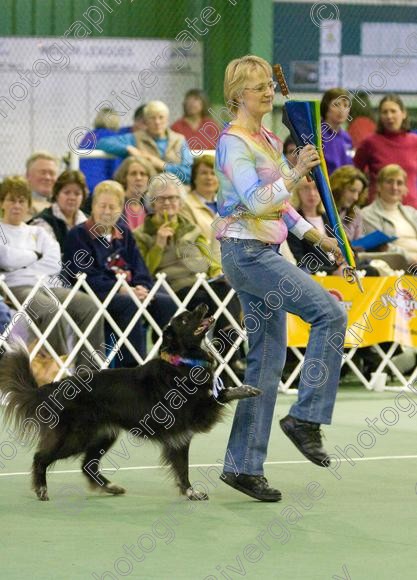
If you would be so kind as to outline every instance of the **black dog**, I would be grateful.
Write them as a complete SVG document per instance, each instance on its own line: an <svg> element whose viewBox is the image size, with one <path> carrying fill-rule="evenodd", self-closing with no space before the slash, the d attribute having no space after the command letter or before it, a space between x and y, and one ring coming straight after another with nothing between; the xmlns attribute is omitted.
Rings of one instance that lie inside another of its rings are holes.
<svg viewBox="0 0 417 580"><path fill-rule="evenodd" d="M201 305L191 312L186 311L176 316L164 330L160 356L139 367L130 369L109 369L98 372L88 371L87 366L85 372L39 388L31 371L27 352L23 347L7 352L0 362L0 393L7 396L5 419L13 422L23 440L39 440L32 467L33 487L40 501L48 500L46 471L55 461L75 455L83 454L82 469L92 487L114 495L125 493L124 489L113 484L100 473L99 461L115 442L121 430L128 430L133 445L139 446L137 437L148 438L162 445L162 461L171 468L181 493L194 500L208 499L206 495L192 488L188 476L189 463L188 456L191 439L195 433L208 432L221 417L224 407L218 403L260 395L261 390L246 385L221 390L217 401L213 395L213 359L200 345L202 338L213 323L213 319L205 317L208 307Z"/></svg>

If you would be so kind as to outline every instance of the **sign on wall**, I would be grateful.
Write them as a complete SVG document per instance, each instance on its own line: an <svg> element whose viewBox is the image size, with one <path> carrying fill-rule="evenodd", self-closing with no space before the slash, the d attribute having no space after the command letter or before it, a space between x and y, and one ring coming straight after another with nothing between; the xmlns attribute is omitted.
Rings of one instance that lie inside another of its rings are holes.
<svg viewBox="0 0 417 580"><path fill-rule="evenodd" d="M177 43L165 40L140 40L105 38L95 39L35 38L1 37L0 43L0 144L1 174L23 173L26 158L35 150L47 150L60 156L68 152L71 135L79 139L77 128L92 128L94 119L99 109L111 105L119 113L122 127L131 125L134 110L151 99L163 100L171 110L171 122L182 115L182 103L185 92L192 88L202 88L202 47L198 42L186 52L177 50Z"/></svg>

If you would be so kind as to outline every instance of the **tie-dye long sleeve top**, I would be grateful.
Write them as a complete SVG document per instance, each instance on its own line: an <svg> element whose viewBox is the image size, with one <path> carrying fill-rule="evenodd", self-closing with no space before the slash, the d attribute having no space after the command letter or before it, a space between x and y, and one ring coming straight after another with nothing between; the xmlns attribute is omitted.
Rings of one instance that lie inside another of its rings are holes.
<svg viewBox="0 0 417 580"><path fill-rule="evenodd" d="M291 170L282 154L281 141L272 133L262 126L260 134L252 134L247 130L237 126L227 125L223 131L217 144L215 169L220 182L217 202L219 217L213 224L217 238L228 237L260 240L264 242L281 244L286 238L289 230L301 240L305 233L313 227L288 202L290 195L281 176L289 177Z"/></svg>

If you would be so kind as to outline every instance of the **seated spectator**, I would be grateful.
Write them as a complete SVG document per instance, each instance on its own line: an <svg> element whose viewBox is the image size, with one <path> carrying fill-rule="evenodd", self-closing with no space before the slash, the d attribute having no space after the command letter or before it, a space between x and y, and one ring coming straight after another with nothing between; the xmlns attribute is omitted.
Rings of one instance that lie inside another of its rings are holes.
<svg viewBox="0 0 417 580"><path fill-rule="evenodd" d="M325 92L322 98L320 108L321 116L323 121L322 126L322 135L324 155L326 162L329 176L339 167L353 163L352 158L353 153L351 136L342 127L349 115L350 105L350 100L346 90L339 88L334 88Z"/></svg>
<svg viewBox="0 0 417 580"><path fill-rule="evenodd" d="M68 231L73 227L86 221L88 217L80 210L80 206L86 201L88 192L84 175L79 171L70 171L66 170L60 175L54 185L52 196L52 205L41 212L30 221L30 224L39 226L45 229L47 233L57 240L61 249L61 254L64 250L64 244Z"/></svg>
<svg viewBox="0 0 417 580"><path fill-rule="evenodd" d="M409 131L409 124L408 113L401 98L397 94L386 95L380 102L378 109L379 115L377 132L364 140L357 150L354 159L355 166L368 174L370 183L368 198L368 202L372 202L376 196L378 172L388 164L397 164L406 172L407 193L403 200L404 204L417 208L417 136Z"/></svg>
<svg viewBox="0 0 417 580"><path fill-rule="evenodd" d="M146 105L147 104L143 104L136 108L134 112L133 119L133 126L123 127L119 130L120 134L127 133L132 133L141 130L145 130L145 126L143 112Z"/></svg>
<svg viewBox="0 0 417 580"><path fill-rule="evenodd" d="M348 127L348 132L352 140L353 148L356 150L365 138L375 133L377 126L374 119L374 115L368 93L364 91L357 91L354 98L351 102L350 115L351 120Z"/></svg>
<svg viewBox="0 0 417 580"><path fill-rule="evenodd" d="M143 226L132 232L149 269L152 274L162 272L166 274L168 282L182 301L196 281L195 274L199 272L206 272L209 278L219 278L211 281L211 286L220 299L224 299L231 288L224 279L220 265L211 259L209 248L209 243L203 235L199 227L189 221L181 215L181 208L186 197L185 189L174 174L163 174L165 184L158 180L152 180L145 198L146 204L150 206L155 213L146 216ZM191 308L202 302L210 306L210 315L214 312L216 308L206 290L201 286L194 295L189 304ZM238 322L240 317L240 305L236 295L228 305L228 309ZM228 325L224 317L220 317L216 325L216 330Z"/></svg>
<svg viewBox="0 0 417 580"><path fill-rule="evenodd" d="M132 231L143 224L146 212L143 202L143 197L148 187L149 180L156 175L152 165L146 159L138 157L128 157L122 163L115 174L114 179L121 184L125 192L125 202L122 217Z"/></svg>
<svg viewBox="0 0 417 580"><path fill-rule="evenodd" d="M131 128L131 132L135 132L140 130L143 131L146 129L146 126L144 118L144 110L147 104L143 104L136 108L133 118L133 124Z"/></svg>
<svg viewBox="0 0 417 580"><path fill-rule="evenodd" d="M58 162L56 158L47 152L39 151L31 155L26 162L26 177L32 193L32 201L30 209L29 218L32 217L51 205L51 199L53 187L58 175Z"/></svg>
<svg viewBox="0 0 417 580"><path fill-rule="evenodd" d="M377 176L376 191L377 197L373 203L361 209L364 222L365 230L369 233L376 230L382 231L389 236L397 236L397 240L380 249L398 252L404 256L409 264L417 261L417 209L401 202L407 195L407 174L399 165L391 164L381 169Z"/></svg>
<svg viewBox="0 0 417 580"><path fill-rule="evenodd" d="M79 146L79 149L92 150L101 148L97 144L100 139L117 135L122 132L120 129L120 118L114 109L108 108L102 108L98 112L94 121L94 128L85 134ZM120 163L119 159L111 158L91 158L87 154L80 157L80 169L85 175L89 191L93 191L94 187L101 181L111 178Z"/></svg>
<svg viewBox="0 0 417 580"><path fill-rule="evenodd" d="M325 236L331 235L333 237L327 217L316 186L314 182L304 178L297 183L292 192L291 201L292 206L297 209L298 213L308 221ZM299 267L310 274L314 274L319 271L328 273L330 275L343 275L343 270L342 266L338 267L336 263L332 260L329 255L318 247L309 243L304 239L300 239L290 232L288 232L287 243Z"/></svg>
<svg viewBox="0 0 417 580"><path fill-rule="evenodd" d="M169 109L162 101L151 101L144 107L144 121L147 128L143 131L139 130L131 133L100 139L97 144L97 148L114 155L121 157L132 156L144 158L150 162L157 173L167 171L175 174L185 183L189 183L193 158L185 140L184 136L169 129Z"/></svg>
<svg viewBox="0 0 417 580"><path fill-rule="evenodd" d="M296 144L289 134L284 141L283 146L283 153L290 167L294 167L297 163L297 154L296 150L297 148Z"/></svg>
<svg viewBox="0 0 417 580"><path fill-rule="evenodd" d="M214 155L203 155L196 158L192 169L191 182L192 191L187 194L181 210L181 215L199 227L204 237L209 241L214 260L220 263L220 245L215 236L215 231L212 225L217 213L216 195L219 187L219 181L214 170Z"/></svg>
<svg viewBox="0 0 417 580"><path fill-rule="evenodd" d="M27 312L43 333L47 328L62 302L66 299L70 291L60 286L61 257L59 244L40 227L26 224L23 220L31 205L31 192L27 181L20 176L6 178L0 188L0 204L3 214L1 221L2 231L7 241L0 253L0 268L5 277L5 281L19 302L23 303L40 278L43 278L42 285L32 300L26 307ZM81 331L85 332L97 310L93 300L82 292L77 292L66 307L66 309ZM68 325L62 316L57 321L47 339L58 355L68 354L67 336ZM87 338L96 351L101 352L104 341L103 324L100 318ZM84 350L83 346L76 357L76 364L86 364L95 367L88 359L79 353Z"/></svg>
<svg viewBox="0 0 417 580"><path fill-rule="evenodd" d="M64 262L72 265L67 269L86 273L88 283L101 301L105 299L117 281L116 274L125 272L127 281L140 301L144 301L154 283L129 229L119 218L124 206L125 195L122 186L115 181L107 180L97 185L93 193L91 218L86 222L75 227L68 233L64 254ZM138 308L136 303L123 286L111 300L106 309L123 331L127 328ZM147 309L161 327L168 323L175 312L176 308L170 297L162 290L159 290ZM136 323L127 337L142 357L146 355L146 334L144 330L143 317ZM137 366L137 362L126 347L122 347L121 352L123 358L115 357L115 364L119 367L128 367ZM85 260L85 266L81 266L80 260L75 263L74 256L79 250L84 250L89 258Z"/></svg>
<svg viewBox="0 0 417 580"><path fill-rule="evenodd" d="M304 178L297 184L292 193L292 204L300 214L325 236L337 237L337 232L333 232L329 223L316 186L313 181L308 181ZM289 231L287 240L290 249L296 260L299 267L308 273L313 274L319 271L332 275L342 276L346 264L337 266L323 250L318 246L311 246L311 244L307 244L305 240L300 240ZM366 271L366 274L370 276L379 276L378 270L365 261L357 261L357 267ZM352 223L348 221L349 227Z"/></svg>
<svg viewBox="0 0 417 580"><path fill-rule="evenodd" d="M348 238L351 242L365 236L364 230L363 219L359 208L366 195L367 180L365 176L361 171L350 165L339 167L330 177L330 183L334 199L342 222Z"/></svg>
<svg viewBox="0 0 417 580"><path fill-rule="evenodd" d="M190 150L200 150L215 149L219 132L217 125L209 115L209 103L207 97L204 92L198 89L192 89L186 92L183 104L183 116L174 123L171 127L172 130L185 136Z"/></svg>

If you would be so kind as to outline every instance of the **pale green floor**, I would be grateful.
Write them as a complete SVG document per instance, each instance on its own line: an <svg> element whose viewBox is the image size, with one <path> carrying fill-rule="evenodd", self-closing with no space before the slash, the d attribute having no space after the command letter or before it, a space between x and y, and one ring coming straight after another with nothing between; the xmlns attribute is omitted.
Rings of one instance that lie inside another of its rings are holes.
<svg viewBox="0 0 417 580"><path fill-rule="evenodd" d="M137 450L129 446L130 460L118 459L121 468L112 479L128 488L127 496L116 497L96 495L87 491L81 473L51 473L49 477L50 503L39 503L31 491L29 476L20 474L30 468L31 454L22 450L0 470L0 513L2 524L0 539L0 579L27 579L135 578L162 580L266 579L301 580L345 579L411 580L416 578L417 544L417 483L416 417L399 411L399 421L384 435L377 435L374 448L362 451L366 459L353 466L342 462L339 481L326 470L307 463L280 431L278 421L287 411L294 397L281 395L276 410L266 473L271 483L283 490L283 502L272 504L256 502L219 482L208 483L211 501L199 503L180 502L173 486L158 465L158 450L150 445ZM332 427L326 429L328 452L356 441L357 434L366 427L365 418L379 417L384 408L394 406L394 393L369 393L359 388L341 388ZM230 427L230 417L209 435L196 437L192 445L191 464L211 464L222 457ZM319 499L300 506L295 494L305 494L305 487L315 480L325 494ZM133 562L129 573L123 545L133 546L139 539L144 543L143 561ZM58 462L57 471L78 469L76 461ZM203 478L196 467L191 469L191 481ZM265 531L274 519L272 533ZM0 431L1 441L7 440L7 435Z"/></svg>

